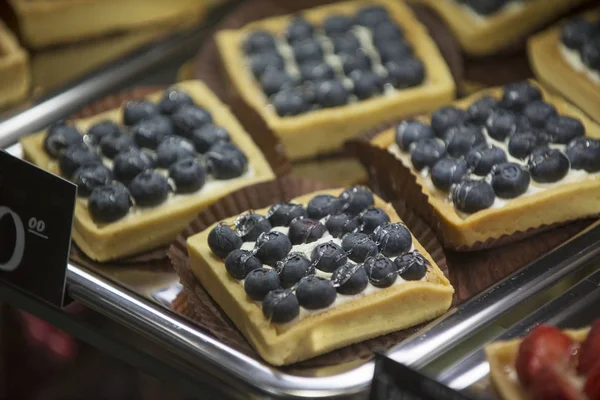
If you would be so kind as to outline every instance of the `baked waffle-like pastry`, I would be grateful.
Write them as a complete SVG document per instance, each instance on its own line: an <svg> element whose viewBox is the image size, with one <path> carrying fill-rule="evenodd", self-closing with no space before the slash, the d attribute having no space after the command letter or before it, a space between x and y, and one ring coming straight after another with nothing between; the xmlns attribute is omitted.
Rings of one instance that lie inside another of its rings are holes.
<svg viewBox="0 0 600 400"><path fill-rule="evenodd" d="M6 106L22 99L27 95L30 87L29 60L28 55L24 49L20 46L16 38L0 20L0 108Z"/></svg>
<svg viewBox="0 0 600 400"><path fill-rule="evenodd" d="M432 109L453 99L455 89L451 74L436 45L408 7L403 2L383 0L341 2L307 10L298 15L289 15L269 18L251 23L238 30L224 30L217 33L216 39L227 76L235 93L245 107L256 113L281 140L291 158L296 159L333 152L341 147L345 140L377 125L384 121ZM239 114L249 111L240 109Z"/></svg>
<svg viewBox="0 0 600 400"><path fill-rule="evenodd" d="M518 41L545 24L572 8L587 1L585 0L409 0L413 2L426 4L436 11L452 29L465 52L477 56L490 55Z"/></svg>
<svg viewBox="0 0 600 400"><path fill-rule="evenodd" d="M392 207L362 187L314 192L297 198L288 203L251 211L214 224L202 232L188 238L187 245L193 272L200 282L262 357L272 365L284 365L311 358L337 348L422 323L443 314L451 304L453 288L427 252L406 228Z"/></svg>
<svg viewBox="0 0 600 400"><path fill-rule="evenodd" d="M482 91L434 112L400 124L381 133L372 140L372 144L391 152L409 173L406 179L413 179L426 196L435 216L434 224L438 226L445 241L453 247L471 246L478 242L561 222L597 215L600 211L600 126L575 107L558 96L550 94L538 84L532 81L512 84ZM422 204L413 204L420 200L408 198L409 205L422 210Z"/></svg>
<svg viewBox="0 0 600 400"><path fill-rule="evenodd" d="M530 38L528 45L529 58L536 75L543 83L558 91L597 121L600 121L600 7L578 17L570 19Z"/></svg>
<svg viewBox="0 0 600 400"><path fill-rule="evenodd" d="M93 260L105 261L138 253L169 243L200 210L224 195L242 187L274 178L274 174L259 149L228 109L199 81L180 82L174 87L150 95L144 100L134 100L124 103L123 107L71 123L59 122L45 131L23 138L21 142L26 159L47 170L72 180L79 186L73 229L74 242Z"/></svg>
<svg viewBox="0 0 600 400"><path fill-rule="evenodd" d="M202 15L205 11L205 5L202 1L194 0L129 0L125 1L117 0L8 0L17 17L21 34L28 46L37 49L52 45L75 42L94 37L131 30L189 19L190 15Z"/></svg>
<svg viewBox="0 0 600 400"><path fill-rule="evenodd" d="M550 399L581 400L600 400L600 321L597 321L592 327L578 330L569 330L562 332L553 326L541 325L532 330L526 337L494 343L486 347L485 352L490 365L491 380L503 400L546 400Z"/></svg>

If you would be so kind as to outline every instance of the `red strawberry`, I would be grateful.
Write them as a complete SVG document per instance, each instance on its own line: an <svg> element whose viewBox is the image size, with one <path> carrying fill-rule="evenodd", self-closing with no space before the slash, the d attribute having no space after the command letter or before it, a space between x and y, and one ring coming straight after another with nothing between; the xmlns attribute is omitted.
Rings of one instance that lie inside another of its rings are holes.
<svg viewBox="0 0 600 400"><path fill-rule="evenodd" d="M542 366L550 366L559 371L567 372L570 368L574 366L576 361L574 356L576 348L574 341L555 327L547 325L540 325L533 330L528 336L524 338L520 346L516 362L516 369L520 381L525 387L529 387Z"/></svg>
<svg viewBox="0 0 600 400"><path fill-rule="evenodd" d="M589 400L600 400L600 362L597 362L588 374L584 388L584 392L588 397Z"/></svg>
<svg viewBox="0 0 600 400"><path fill-rule="evenodd" d="M530 387L530 393L532 400L580 400L581 396L579 390L570 383L566 374L560 372L557 368L550 365L542 365L536 372Z"/></svg>
<svg viewBox="0 0 600 400"><path fill-rule="evenodd" d="M585 375L600 361L600 320L597 320L592 326L588 336L582 344L579 353L579 365L578 370L580 374Z"/></svg>

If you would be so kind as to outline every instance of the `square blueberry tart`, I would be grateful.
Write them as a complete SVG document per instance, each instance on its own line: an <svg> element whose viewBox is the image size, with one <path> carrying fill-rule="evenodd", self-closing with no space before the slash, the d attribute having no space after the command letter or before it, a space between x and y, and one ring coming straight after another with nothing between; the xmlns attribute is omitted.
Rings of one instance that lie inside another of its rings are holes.
<svg viewBox="0 0 600 400"><path fill-rule="evenodd" d="M579 16L568 19L562 23L532 37L528 43L528 52L531 64L537 77L546 85L556 90L579 107L595 120L600 122L600 7Z"/></svg>
<svg viewBox="0 0 600 400"><path fill-rule="evenodd" d="M202 232L188 238L187 245L194 275L264 359L274 365L285 365L310 358L347 345L419 324L437 317L449 309L454 290L431 257L405 226L392 207L362 186L311 193L282 204L259 210L253 210L214 224Z"/></svg>
<svg viewBox="0 0 600 400"><path fill-rule="evenodd" d="M21 142L25 158L42 168L71 180L79 186L73 228L73 239L82 251L93 260L104 261L120 258L152 249L170 243L198 212L224 195L242 187L274 178L274 174L260 150L230 112L204 84L198 81L185 81L167 89L156 92L144 99L127 101L122 107L84 119L56 123L45 131L23 138Z"/></svg>
<svg viewBox="0 0 600 400"><path fill-rule="evenodd" d="M408 0L412 2L425 4L434 9L452 30L465 52L472 55L480 56L491 55L517 42L540 27L572 8L588 0Z"/></svg>
<svg viewBox="0 0 600 400"><path fill-rule="evenodd" d="M384 121L429 110L452 100L455 89L451 74L436 45L405 3L385 0L342 2L310 9L298 14L269 18L251 23L238 30L224 30L217 33L216 39L227 77L236 95L245 108L258 115L270 130L279 137L292 160L337 151L347 139L374 127Z"/></svg>
<svg viewBox="0 0 600 400"><path fill-rule="evenodd" d="M407 176L428 199L428 209L433 211L433 224L439 229L444 241L458 248L532 229L600 214L600 126L575 107L557 95L553 95L531 80L485 90L437 110L428 115L405 121L375 137L371 143L392 153L401 164L402 170L408 172ZM424 210L421 200L407 199L416 210Z"/></svg>

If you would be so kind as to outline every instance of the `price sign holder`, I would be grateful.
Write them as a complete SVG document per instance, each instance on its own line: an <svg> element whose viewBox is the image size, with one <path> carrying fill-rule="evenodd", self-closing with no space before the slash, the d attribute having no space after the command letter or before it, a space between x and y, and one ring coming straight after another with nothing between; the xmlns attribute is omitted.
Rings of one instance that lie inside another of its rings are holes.
<svg viewBox="0 0 600 400"><path fill-rule="evenodd" d="M473 400L475 399L452 389L417 371L395 361L381 354L377 354L374 376L372 382L370 396L370 400Z"/></svg>
<svg viewBox="0 0 600 400"><path fill-rule="evenodd" d="M12 156L4 151L0 151L0 281L16 287L39 299L58 307L63 307L68 259L70 249L72 224L77 189L75 185L32 164Z"/></svg>

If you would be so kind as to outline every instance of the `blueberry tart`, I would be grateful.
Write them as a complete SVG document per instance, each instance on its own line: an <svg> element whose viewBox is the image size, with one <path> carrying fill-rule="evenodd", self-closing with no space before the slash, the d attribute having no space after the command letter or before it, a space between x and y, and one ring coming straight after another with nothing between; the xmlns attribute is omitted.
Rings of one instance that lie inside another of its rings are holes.
<svg viewBox="0 0 600 400"><path fill-rule="evenodd" d="M165 90L153 93L145 98L125 102L121 108L111 110L89 118L71 121L59 121L44 131L21 139L25 159L43 168L73 181L79 186L72 237L81 250L91 259L102 262L128 256L168 244L200 210L224 195L242 187L274 178L274 174L259 149L230 112L204 84L198 81L185 81ZM177 124L186 127L185 131L174 129Z"/></svg>
<svg viewBox="0 0 600 400"><path fill-rule="evenodd" d="M279 137L292 160L337 151L347 139L374 127L384 121L429 110L453 99L455 88L450 72L435 43L407 6L402 3L389 0L375 0L371 2L356 0L322 6L306 10L299 14L274 17L254 22L236 30L224 30L217 33L216 40L226 73L235 94L234 108L239 115L259 116L269 130ZM377 15L369 12L374 6L378 9Z"/></svg>
<svg viewBox="0 0 600 400"><path fill-rule="evenodd" d="M250 211L218 222L186 240L193 274L264 359L274 365L285 365L311 358L338 348L428 321L446 312L450 306L454 289L427 252L406 227L391 206L362 187L353 187L345 190L337 189L303 195L287 203ZM317 219L309 217L306 211L310 207L320 212ZM332 235L330 220L334 220L337 227ZM335 199L340 207L332 208L331 203ZM370 220L370 226L365 227L361 220Z"/></svg>
<svg viewBox="0 0 600 400"><path fill-rule="evenodd" d="M20 45L17 39L4 23L0 20L0 47L2 50L0 53L0 108L10 105L23 99L27 94L30 87L29 58L27 53Z"/></svg>

